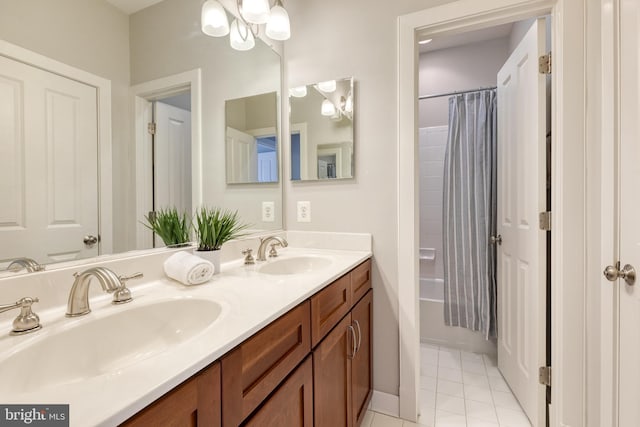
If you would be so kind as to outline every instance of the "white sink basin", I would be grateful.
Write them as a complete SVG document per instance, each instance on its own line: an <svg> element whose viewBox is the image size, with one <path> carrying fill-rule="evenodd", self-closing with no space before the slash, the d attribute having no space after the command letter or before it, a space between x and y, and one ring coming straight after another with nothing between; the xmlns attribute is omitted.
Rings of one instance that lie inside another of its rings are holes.
<svg viewBox="0 0 640 427"><path fill-rule="evenodd" d="M316 272L315 271L323 269L331 265L332 261L330 258L318 256L298 256L294 257L278 259L278 260L271 261L260 268L259 272L266 274L277 275L289 275Z"/></svg>
<svg viewBox="0 0 640 427"><path fill-rule="evenodd" d="M183 298L184 299L166 300L146 305L129 307L119 306L122 310L105 317L94 319L79 319L77 326L49 335L18 351L2 361L2 380L0 384L0 394L28 392L84 380L102 375L117 374L121 369L157 355L197 335L211 325L222 313L221 305L211 300Z"/></svg>

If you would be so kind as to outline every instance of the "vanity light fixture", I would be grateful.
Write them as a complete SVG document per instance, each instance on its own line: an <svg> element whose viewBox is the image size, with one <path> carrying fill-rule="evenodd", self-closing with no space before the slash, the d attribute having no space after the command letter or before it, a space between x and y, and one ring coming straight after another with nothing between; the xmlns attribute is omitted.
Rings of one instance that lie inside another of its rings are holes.
<svg viewBox="0 0 640 427"><path fill-rule="evenodd" d="M271 39L281 41L288 40L291 34L289 16L283 6L282 0L274 0L274 6L270 8L270 0L236 0L239 17L229 26L226 12L218 0L206 0L202 6L201 17L201 30L207 35L215 37L223 37L230 33L230 44L233 49L244 51L252 49L255 45L255 39L258 34L260 25L266 24L265 34Z"/></svg>
<svg viewBox="0 0 640 427"><path fill-rule="evenodd" d="M431 39L426 39L418 41L418 44L423 45L430 43L433 40Z"/></svg>

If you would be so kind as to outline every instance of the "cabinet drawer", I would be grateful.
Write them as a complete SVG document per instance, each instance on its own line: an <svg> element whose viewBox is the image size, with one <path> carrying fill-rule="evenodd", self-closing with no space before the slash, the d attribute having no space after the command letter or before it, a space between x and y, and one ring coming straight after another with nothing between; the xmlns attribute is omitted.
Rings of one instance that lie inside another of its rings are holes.
<svg viewBox="0 0 640 427"><path fill-rule="evenodd" d="M351 295L351 275L347 274L311 297L311 341L312 347L315 347L322 339L340 320L346 314L350 311L352 302Z"/></svg>
<svg viewBox="0 0 640 427"><path fill-rule="evenodd" d="M313 427L313 378L311 356L309 356L285 381L253 415L244 423L242 427Z"/></svg>
<svg viewBox="0 0 640 427"><path fill-rule="evenodd" d="M236 426L252 412L304 358L310 352L310 313L309 302L306 301L269 325L241 344L222 359L222 384L223 426Z"/></svg>
<svg viewBox="0 0 640 427"><path fill-rule="evenodd" d="M364 262L352 270L351 275L351 283L352 305L358 302L367 292L371 287L371 260L369 259Z"/></svg>

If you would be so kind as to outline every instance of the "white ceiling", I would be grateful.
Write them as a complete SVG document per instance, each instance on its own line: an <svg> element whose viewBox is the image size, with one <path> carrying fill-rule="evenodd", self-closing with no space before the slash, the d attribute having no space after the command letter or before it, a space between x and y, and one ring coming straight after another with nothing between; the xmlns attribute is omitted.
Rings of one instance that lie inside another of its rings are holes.
<svg viewBox="0 0 640 427"><path fill-rule="evenodd" d="M128 15L132 14L140 10L160 2L163 0L105 0L123 12Z"/></svg>
<svg viewBox="0 0 640 427"><path fill-rule="evenodd" d="M467 44L490 40L506 37L508 37L511 32L513 24L509 23L504 25L452 35L435 38L429 43L423 45L419 45L419 51L422 53L448 48L460 46Z"/></svg>

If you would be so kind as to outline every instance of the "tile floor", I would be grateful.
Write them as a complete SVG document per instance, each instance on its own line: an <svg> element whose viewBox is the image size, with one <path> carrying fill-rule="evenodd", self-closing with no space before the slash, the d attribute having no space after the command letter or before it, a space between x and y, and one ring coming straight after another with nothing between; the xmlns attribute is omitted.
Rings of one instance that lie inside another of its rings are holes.
<svg viewBox="0 0 640 427"><path fill-rule="evenodd" d="M489 356L425 344L421 344L421 393L419 402L421 414L417 424L368 410L361 427L530 427L530 423L497 368L496 360Z"/></svg>

